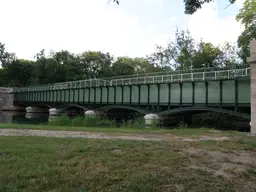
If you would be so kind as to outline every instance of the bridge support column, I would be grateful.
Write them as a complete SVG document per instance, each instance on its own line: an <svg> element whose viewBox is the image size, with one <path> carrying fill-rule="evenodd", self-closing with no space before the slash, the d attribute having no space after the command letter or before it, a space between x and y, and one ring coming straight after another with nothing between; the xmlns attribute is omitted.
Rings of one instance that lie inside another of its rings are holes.
<svg viewBox="0 0 256 192"><path fill-rule="evenodd" d="M43 113L49 111L47 109L43 109L35 107L29 107L31 106L27 107L26 108L26 113Z"/></svg>
<svg viewBox="0 0 256 192"><path fill-rule="evenodd" d="M52 108L50 109L49 110L49 115L52 116L57 116L61 114L62 112L60 109Z"/></svg>
<svg viewBox="0 0 256 192"><path fill-rule="evenodd" d="M86 116L84 117L95 117L96 116L96 112L92 110L87 110L89 111L85 111L84 115Z"/></svg>
<svg viewBox="0 0 256 192"><path fill-rule="evenodd" d="M145 122L146 129L147 128L151 128L153 126L158 124L160 119L158 115L156 114L148 114L144 116Z"/></svg>
<svg viewBox="0 0 256 192"><path fill-rule="evenodd" d="M89 111L85 111L84 115L86 116L84 117L89 117L102 116L103 115L100 111L88 110Z"/></svg>
<svg viewBox="0 0 256 192"><path fill-rule="evenodd" d="M250 132L256 134L256 40L254 39L252 39L250 43L250 56L251 57L247 58L247 62L251 65L251 83L250 87L251 95L251 120L250 125L251 127Z"/></svg>

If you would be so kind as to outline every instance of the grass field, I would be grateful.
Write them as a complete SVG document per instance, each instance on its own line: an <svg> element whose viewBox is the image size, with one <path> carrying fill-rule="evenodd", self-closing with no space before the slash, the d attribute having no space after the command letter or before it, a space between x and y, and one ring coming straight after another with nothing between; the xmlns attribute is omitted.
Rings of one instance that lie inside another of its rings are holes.
<svg viewBox="0 0 256 192"><path fill-rule="evenodd" d="M7 192L11 192L22 191L27 192L31 191L92 192L109 191L117 192L124 191L152 192L150 191L179 192L188 191L192 192L211 191L209 192L221 191L226 192L237 191L256 192L256 142L255 137L243 137L225 141L172 142L133 141L115 140L100 140L74 139L68 138L64 139L37 137L6 137L0 136L0 191Z"/></svg>

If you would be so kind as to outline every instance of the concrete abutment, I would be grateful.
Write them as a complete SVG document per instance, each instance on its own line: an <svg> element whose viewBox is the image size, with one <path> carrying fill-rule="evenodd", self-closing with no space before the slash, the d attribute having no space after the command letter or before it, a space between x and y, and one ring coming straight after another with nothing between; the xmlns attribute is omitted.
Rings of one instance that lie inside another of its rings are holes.
<svg viewBox="0 0 256 192"><path fill-rule="evenodd" d="M250 131L251 133L256 134L256 39L252 39L250 43L250 57L247 58L247 62L250 64L251 68L251 82L250 86L251 96L251 118L250 127L251 125Z"/></svg>
<svg viewBox="0 0 256 192"><path fill-rule="evenodd" d="M26 109L23 107L17 107L13 105L14 101L14 94L11 92L13 92L13 88L10 88L0 87L0 112L1 110L4 111L22 111Z"/></svg>

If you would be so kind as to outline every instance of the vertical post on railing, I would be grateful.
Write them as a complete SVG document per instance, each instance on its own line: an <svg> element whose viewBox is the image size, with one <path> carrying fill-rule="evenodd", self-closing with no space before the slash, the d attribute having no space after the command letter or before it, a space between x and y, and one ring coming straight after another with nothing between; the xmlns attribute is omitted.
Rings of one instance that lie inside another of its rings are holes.
<svg viewBox="0 0 256 192"><path fill-rule="evenodd" d="M193 81L193 73L191 71L191 81Z"/></svg>
<svg viewBox="0 0 256 192"><path fill-rule="evenodd" d="M205 80L205 72L203 72L203 80Z"/></svg>
<svg viewBox="0 0 256 192"><path fill-rule="evenodd" d="M92 87L92 80L90 78L90 87Z"/></svg>
<svg viewBox="0 0 256 192"><path fill-rule="evenodd" d="M216 73L217 73L215 70L215 81L217 78Z"/></svg>
<svg viewBox="0 0 256 192"><path fill-rule="evenodd" d="M230 70L228 70L228 80L230 77L229 78L230 75Z"/></svg>
<svg viewBox="0 0 256 192"><path fill-rule="evenodd" d="M153 75L153 83L154 85L154 81L155 77Z"/></svg>
<svg viewBox="0 0 256 192"><path fill-rule="evenodd" d="M180 77L181 83L183 80L183 74L179 74L181 75Z"/></svg>
<svg viewBox="0 0 256 192"><path fill-rule="evenodd" d="M171 82L173 82L173 75L171 75Z"/></svg>

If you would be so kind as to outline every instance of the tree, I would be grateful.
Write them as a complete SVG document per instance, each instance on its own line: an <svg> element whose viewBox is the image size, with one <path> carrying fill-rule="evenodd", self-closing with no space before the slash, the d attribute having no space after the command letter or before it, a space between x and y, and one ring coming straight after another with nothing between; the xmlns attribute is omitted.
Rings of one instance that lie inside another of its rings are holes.
<svg viewBox="0 0 256 192"><path fill-rule="evenodd" d="M46 57L44 51L44 49L37 54L36 55L37 60L36 60L35 64L36 68L36 74L40 85L41 84L46 84L60 82L67 81L67 77L66 72L64 67L60 65L56 59L51 55L50 57Z"/></svg>
<svg viewBox="0 0 256 192"><path fill-rule="evenodd" d="M15 59L16 61L16 57L14 53L10 53L5 50L5 44L2 44L0 41L0 66L5 67L12 63Z"/></svg>
<svg viewBox="0 0 256 192"><path fill-rule="evenodd" d="M105 53L93 51L87 51L78 56L80 61L79 64L80 70L84 72L86 78L99 78L112 76L111 71L111 67L113 58L109 53Z"/></svg>
<svg viewBox="0 0 256 192"><path fill-rule="evenodd" d="M113 76L117 76L130 75L135 74L135 67L133 61L134 60L128 57L118 57L116 61L113 63L112 70L112 74Z"/></svg>
<svg viewBox="0 0 256 192"><path fill-rule="evenodd" d="M20 59L16 60L6 67L6 78L10 81L6 82L7 85L16 87L23 86L27 86L32 84L37 84L36 70L34 63L34 62L26 60L18 60Z"/></svg>
<svg viewBox="0 0 256 192"><path fill-rule="evenodd" d="M195 13L198 9L201 9L202 5L206 3L209 3L215 0L183 0L185 5L185 13L187 14L191 14ZM230 4L236 3L235 2L236 0L228 0ZM119 0L113 0L113 2L117 3L119 6Z"/></svg>
<svg viewBox="0 0 256 192"><path fill-rule="evenodd" d="M240 49L241 47L241 57L245 63L246 61L246 57L250 56L249 55L249 46L251 38L256 38L256 0L246 0L243 5L236 17L237 21L239 21L243 24L245 28L241 35L239 36L238 41L238 45Z"/></svg>
<svg viewBox="0 0 256 192"><path fill-rule="evenodd" d="M148 60L144 58L140 58L136 57L138 58L133 58L134 68L136 74L148 73L157 72L161 71L162 69L160 67L156 66L148 61Z"/></svg>
<svg viewBox="0 0 256 192"><path fill-rule="evenodd" d="M191 14L195 13L199 8L200 10L203 4L212 2L215 0L184 0L185 8L185 13L187 14ZM236 3L235 2L236 0L228 0L230 4Z"/></svg>
<svg viewBox="0 0 256 192"><path fill-rule="evenodd" d="M175 39L169 42L166 47L157 46L157 51L148 57L149 61L159 66L163 69L168 70L184 70L196 68L201 68L218 67L230 65L234 65L240 63L237 55L238 51L235 46L231 45L230 43L226 43L222 46L215 46L211 43L202 41L202 40L198 43L192 38L188 30L186 32L185 30L179 31L177 28L175 35Z"/></svg>
<svg viewBox="0 0 256 192"><path fill-rule="evenodd" d="M58 78L63 80L61 81L71 81L84 79L84 71L82 71L79 67L79 63L80 61L78 56L65 50L64 50L57 52L53 52L51 53L49 58L53 59L57 68L58 68L60 75L62 75Z"/></svg>
<svg viewBox="0 0 256 192"><path fill-rule="evenodd" d="M196 51L195 49L194 52L194 53L191 59L192 60L193 68L205 68L214 67L218 67L224 64L221 60L223 55L223 53L219 47L215 47L212 43L203 42L202 40L198 43Z"/></svg>
<svg viewBox="0 0 256 192"><path fill-rule="evenodd" d="M169 67L169 69L173 68L174 69L184 69L189 68L193 65L192 62L192 57L194 53L195 49L195 43L188 30L187 31L183 30L179 31L180 30L176 29L175 37L174 41L169 41L166 47L161 46L157 46L157 51L150 56L148 57L149 61L153 63L163 69L164 68Z"/></svg>

